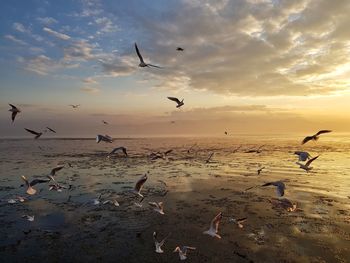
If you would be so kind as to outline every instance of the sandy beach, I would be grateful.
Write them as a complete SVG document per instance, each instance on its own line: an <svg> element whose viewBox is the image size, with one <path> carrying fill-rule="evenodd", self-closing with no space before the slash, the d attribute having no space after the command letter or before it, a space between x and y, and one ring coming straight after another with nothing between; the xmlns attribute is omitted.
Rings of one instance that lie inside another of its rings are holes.
<svg viewBox="0 0 350 263"><path fill-rule="evenodd" d="M87 262L94 261L117 262L179 262L179 256L172 252L177 245L195 246L197 250L188 253L188 262L347 262L350 257L350 191L348 162L350 142L342 140L325 141L306 147L311 152L322 156L313 164L315 168L309 174L295 166L296 157L292 154L301 145L287 138L269 138L246 137L237 139L231 138L196 139L192 138L157 139L133 139L115 140L113 146L124 145L129 149L129 158L118 155L106 159L112 144L97 144L92 140L1 140L0 145L1 151L8 153L1 159L1 211L0 215L1 231L0 254L10 262L35 262L47 259L51 262ZM62 169L55 177L58 182L71 185L71 189L60 192L49 191L46 184L36 186L38 194L31 196L25 194L25 189L20 187L20 174L31 178L44 176L60 162L69 162L72 167ZM286 187L285 197L298 207L295 211L289 213L276 196L274 188L255 188L245 192L246 188L275 180L284 180ZM135 205L135 196L129 193L136 181L147 171L149 177L142 190L145 197L141 208ZM223 239L215 239L202 233L209 228L210 221L220 211L225 215L218 230ZM164 254L155 254L152 234L155 230L161 238L171 233L163 248ZM148 158L150 151L164 151L174 149L166 160L161 159L153 161ZM151 201L163 201L165 215L158 214L147 204ZM93 201L100 193L101 200L114 199L120 203L119 207L109 204L94 205ZM242 229L228 220L234 218L248 217ZM8 200L19 195L26 197L26 202L10 204ZM261 153L246 153L248 149L256 148L264 144ZM36 215L33 222L26 221L21 215ZM211 151L215 153L209 163L204 162ZM256 171L262 166L266 167L259 176ZM190 153L186 151L195 144Z"/></svg>

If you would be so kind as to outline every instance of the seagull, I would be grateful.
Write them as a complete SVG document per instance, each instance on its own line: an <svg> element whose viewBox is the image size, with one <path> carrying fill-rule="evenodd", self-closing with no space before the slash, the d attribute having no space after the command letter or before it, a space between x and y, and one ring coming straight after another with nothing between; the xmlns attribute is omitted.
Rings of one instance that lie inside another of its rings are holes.
<svg viewBox="0 0 350 263"><path fill-rule="evenodd" d="M196 250L196 248L194 247L186 246L182 246L181 249L178 245L173 252L178 252L179 254L180 260L186 260L187 256L187 251L190 250Z"/></svg>
<svg viewBox="0 0 350 263"><path fill-rule="evenodd" d="M311 136L308 136L303 139L302 144L304 144L311 140L317 141L318 140L320 135L325 133L329 133L333 131L330 130L321 130L315 134Z"/></svg>
<svg viewBox="0 0 350 263"><path fill-rule="evenodd" d="M211 222L209 230L203 232L203 234L205 234L209 235L213 237L217 237L217 238L221 239L221 236L217 234L218 232L219 224L222 218L222 212L219 213L219 214L215 216L213 220Z"/></svg>
<svg viewBox="0 0 350 263"><path fill-rule="evenodd" d="M149 202L149 205L153 207L155 209L153 210L163 215L165 214L163 210L164 206L163 207L163 202Z"/></svg>
<svg viewBox="0 0 350 263"><path fill-rule="evenodd" d="M12 107L10 108L12 109L8 110L12 112L11 118L12 120L12 124L13 123L17 114L21 112L21 110L15 106L11 104L8 105Z"/></svg>
<svg viewBox="0 0 350 263"><path fill-rule="evenodd" d="M120 150L124 153L125 157L128 157L127 151L125 147L119 147L115 148L109 153L107 157L110 158L110 154L111 155L115 153Z"/></svg>
<svg viewBox="0 0 350 263"><path fill-rule="evenodd" d="M188 155L190 152L197 144L196 143L192 145L187 151Z"/></svg>
<svg viewBox="0 0 350 263"><path fill-rule="evenodd" d="M140 61L139 67L150 67L161 68L161 67L154 65L145 63L136 43L135 44L135 49Z"/></svg>
<svg viewBox="0 0 350 263"><path fill-rule="evenodd" d="M95 205L99 205L101 201L102 194L101 193L98 197L92 200L94 206Z"/></svg>
<svg viewBox="0 0 350 263"><path fill-rule="evenodd" d="M34 195L37 192L36 189L33 188L34 185L42 183L46 183L50 181L50 179L35 179L30 182L29 182L25 176L21 176L22 179L25 183L27 187L26 193L30 195Z"/></svg>
<svg viewBox="0 0 350 263"><path fill-rule="evenodd" d="M246 217L244 218L237 219L233 218L229 218L229 222L231 222L237 224L238 227L242 229L244 226L242 223L244 223L247 219Z"/></svg>
<svg viewBox="0 0 350 263"><path fill-rule="evenodd" d="M184 51L184 49L180 47L177 47L176 50L179 51Z"/></svg>
<svg viewBox="0 0 350 263"><path fill-rule="evenodd" d="M38 132L25 128L24 127L25 130L37 136L34 137L34 139L38 139L42 134L42 132Z"/></svg>
<svg viewBox="0 0 350 263"><path fill-rule="evenodd" d="M171 153L173 150L171 149L169 150L168 150L164 152L151 153L149 156L151 160L161 159L165 160L167 159L167 155Z"/></svg>
<svg viewBox="0 0 350 263"><path fill-rule="evenodd" d="M74 109L76 109L81 105L79 104L75 105L68 105L70 106Z"/></svg>
<svg viewBox="0 0 350 263"><path fill-rule="evenodd" d="M109 123L107 121L103 120L102 119L103 124L108 125Z"/></svg>
<svg viewBox="0 0 350 263"><path fill-rule="evenodd" d="M64 165L60 165L56 167L51 170L50 174L51 176L55 176L56 172L57 172L64 168Z"/></svg>
<svg viewBox="0 0 350 263"><path fill-rule="evenodd" d="M300 163L301 162L296 162L296 164L298 164L301 169L303 169L308 172L309 171L313 169L313 167L310 167L310 164L319 157L319 155L315 157L314 157L309 160L304 164Z"/></svg>
<svg viewBox="0 0 350 263"><path fill-rule="evenodd" d="M24 215L21 217L31 222L35 221L34 220L34 215L32 216L28 215Z"/></svg>
<svg viewBox="0 0 350 263"><path fill-rule="evenodd" d="M144 184L147 180L148 178L146 173L144 176L139 179L135 185L134 190L133 188L133 193L143 198L144 196L140 193Z"/></svg>
<svg viewBox="0 0 350 263"><path fill-rule="evenodd" d="M96 136L96 142L98 143L102 141L110 143L114 142L113 141L113 140L110 136L106 135L100 135L100 134Z"/></svg>
<svg viewBox="0 0 350 263"><path fill-rule="evenodd" d="M177 103L176 108L179 108L184 105L184 99L181 100L181 102L178 98L174 97L167 97L168 99Z"/></svg>
<svg viewBox="0 0 350 263"><path fill-rule="evenodd" d="M56 131L51 128L47 127L46 127L48 130L54 133L56 133Z"/></svg>
<svg viewBox="0 0 350 263"><path fill-rule="evenodd" d="M265 167L261 167L263 168L259 168L257 171L257 175L260 175L263 169L265 169Z"/></svg>
<svg viewBox="0 0 350 263"><path fill-rule="evenodd" d="M143 196L139 202L134 202L134 205L138 207L142 207L142 202L144 199L144 198Z"/></svg>
<svg viewBox="0 0 350 263"><path fill-rule="evenodd" d="M299 151L295 151L294 154L297 155L298 155L299 161L306 161L308 159L312 158L310 154L307 152Z"/></svg>
<svg viewBox="0 0 350 263"><path fill-rule="evenodd" d="M207 159L206 162L207 163L209 163L211 159L214 154L214 152L210 153L210 154Z"/></svg>
<svg viewBox="0 0 350 263"><path fill-rule="evenodd" d="M228 132L226 131L223 133L226 135L228 135Z"/></svg>
<svg viewBox="0 0 350 263"><path fill-rule="evenodd" d="M162 239L159 243L156 238L157 237L157 233L155 232L153 232L153 238L155 245L156 250L154 251L157 253L164 253L164 252L161 247L163 246L166 240L170 235L170 232L163 240Z"/></svg>
<svg viewBox="0 0 350 263"><path fill-rule="evenodd" d="M269 182L262 185L262 187L268 186L272 185L276 187L276 192L278 197L282 197L284 194L284 190L286 189L285 184L281 181L276 181L274 182Z"/></svg>

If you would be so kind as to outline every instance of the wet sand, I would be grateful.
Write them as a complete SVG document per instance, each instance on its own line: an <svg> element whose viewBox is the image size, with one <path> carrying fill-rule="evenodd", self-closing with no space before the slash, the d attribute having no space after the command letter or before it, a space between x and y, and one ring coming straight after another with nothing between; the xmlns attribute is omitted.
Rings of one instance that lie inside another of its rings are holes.
<svg viewBox="0 0 350 263"><path fill-rule="evenodd" d="M342 140L323 141L303 147L314 155L321 154L320 158L313 163L314 170L307 174L295 165L296 157L293 152L302 148L298 143L288 138L255 138L193 139L151 139L117 140L112 144L97 144L93 141L81 140L70 141L46 140L37 141L27 140L0 141L1 152L8 152L1 161L0 208L0 255L8 262L35 262L46 260L50 262L179 262L179 256L172 252L177 245L195 246L198 250L189 252L187 262L350 262L350 170L348 166L350 142ZM39 194L27 196L24 189L19 187L21 174L30 178L45 176L58 162L71 162L72 167L61 170L56 176L58 182L72 185L72 189L61 192L48 191L48 185L38 185ZM274 180L285 180L287 187L285 197L298 205L296 211L290 213L280 206L274 188L258 188L245 192L245 188ZM242 230L225 217L221 222L219 232L223 239L215 239L201 233L209 228L210 221L220 210L226 216L238 218L248 217ZM134 206L135 198L129 191L140 177L149 170L149 176L142 192L146 197L141 207ZM155 253L152 232L156 230L160 238L172 233L163 248L164 254ZM163 151L173 148L168 160L151 161L148 157L149 149ZM126 158L118 155L108 160L106 156L113 146L127 146L130 157ZM116 199L120 204L119 208L109 204L95 206L92 202L100 193L103 199ZM158 214L148 205L148 201L164 201L165 216ZM28 200L23 203L8 204L8 200L17 195L25 196ZM244 153L249 149L258 147L265 143L261 153ZM30 222L20 217L26 214L35 216L35 222ZM215 153L210 163L206 164L205 160L211 151ZM267 168L258 176L256 170L263 165ZM194 143L198 144L189 154L187 150ZM234 151L241 144L241 149Z"/></svg>

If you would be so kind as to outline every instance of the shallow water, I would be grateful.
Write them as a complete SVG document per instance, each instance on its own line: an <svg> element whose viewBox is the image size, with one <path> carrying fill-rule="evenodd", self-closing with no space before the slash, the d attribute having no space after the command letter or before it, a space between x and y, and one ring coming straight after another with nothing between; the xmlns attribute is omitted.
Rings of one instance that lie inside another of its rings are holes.
<svg viewBox="0 0 350 263"><path fill-rule="evenodd" d="M0 220L1 226L0 255L7 258L9 262L24 261L29 262L48 259L58 262L104 261L109 262L179 262L178 254L172 253L176 245L187 245L197 247L196 251L191 251L188 256L189 262L349 262L350 254L350 138L342 136L324 136L316 143L311 142L302 147L299 142L300 138L273 136L228 136L224 138L191 138L117 139L111 144L105 143L96 144L95 140L61 140L57 139L21 140L0 140L0 150L2 154L0 161ZM26 195L19 175L24 175L28 178L44 177L59 163L69 162L73 167L66 167L57 173L56 180L65 185L72 185L71 189L60 192L49 191L46 184L37 185L38 194L31 196ZM297 211L289 212L280 207L273 188L257 188L244 192L245 188L276 180L284 180L287 187L285 197L297 204ZM207 229L212 218L221 210L225 215L235 217L249 217L241 230L225 217L221 222L219 232L223 239L214 239L201 233ZM312 165L314 169L307 174L294 163L298 160L293 153L297 150L307 150L312 156L321 155ZM137 180L148 171L149 177L142 192L145 196L142 208L133 204L137 200L130 192ZM157 231L159 239L171 233L163 248L165 254L155 254L152 236L153 231ZM109 159L105 157L111 149L123 145L128 149L129 158L118 155ZM173 149L167 160L149 160L148 155L153 151L163 151ZM163 201L165 206L165 216L153 211L148 205L148 201ZM92 205L95 198L102 193L102 200L115 199L121 204L118 208L110 204ZM8 204L8 200L18 195L26 197L27 201L23 203ZM245 153L250 149L255 149L264 144L261 153ZM35 215L34 223L26 220L21 215ZM215 152L208 165L205 161L211 152ZM266 167L258 177L256 170L260 167ZM189 154L188 149L195 144Z"/></svg>

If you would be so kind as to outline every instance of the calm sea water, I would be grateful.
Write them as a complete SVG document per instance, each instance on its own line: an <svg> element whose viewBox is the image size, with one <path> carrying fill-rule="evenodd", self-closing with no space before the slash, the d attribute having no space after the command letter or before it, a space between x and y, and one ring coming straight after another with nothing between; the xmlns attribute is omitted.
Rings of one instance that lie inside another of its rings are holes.
<svg viewBox="0 0 350 263"><path fill-rule="evenodd" d="M117 139L111 144L99 143L85 139L0 140L0 189L1 209L0 220L1 226L0 254L12 261L35 261L49 257L58 262L76 261L145 262L178 262L178 256L172 252L176 245L193 245L198 249L190 254L188 260L194 262L347 262L350 244L349 232L350 216L350 137L342 135L322 136L318 142L310 142L303 146L299 145L302 137L270 136L229 136L222 138L183 138ZM36 186L39 193L33 196L26 196L20 176L24 175L31 179L46 176L57 163L71 163L56 175L57 182L72 186L71 190L65 190L61 193L49 191L46 184ZM298 205L299 211L289 213L271 206L275 193L274 188L257 188L245 193L244 188L276 180L284 180L286 185L286 197ZM208 228L210 220L220 211L233 216L247 216L248 220L243 230L236 228L225 219L220 230L223 238L217 241L201 233ZM295 164L297 158L293 153L297 150L307 150L312 156L321 155L312 165L314 169L308 174ZM146 172L150 173L144 189L145 199L142 207L134 206L135 198L129 193L136 181ZM161 255L155 254L152 239L153 230L159 232L160 238L172 233L164 248L166 252ZM121 203L120 208L109 205L93 205L92 200L100 194L103 200L116 199ZM162 216L154 212L148 205L148 201L164 201L166 214ZM164 151L173 149L166 160L151 161L147 156L153 151ZM108 152L116 146L125 146L128 150L129 158L120 155L107 159ZM18 195L25 196L28 200L23 203L8 204L8 200ZM22 218L23 214L36 215L33 223ZM251 149L255 149L263 145L261 153L245 153ZM205 164L208 154L214 153L210 163ZM265 167L260 176L256 175L259 167Z"/></svg>

